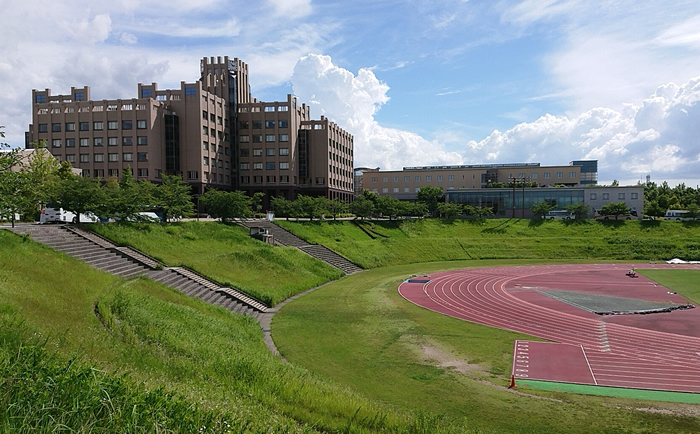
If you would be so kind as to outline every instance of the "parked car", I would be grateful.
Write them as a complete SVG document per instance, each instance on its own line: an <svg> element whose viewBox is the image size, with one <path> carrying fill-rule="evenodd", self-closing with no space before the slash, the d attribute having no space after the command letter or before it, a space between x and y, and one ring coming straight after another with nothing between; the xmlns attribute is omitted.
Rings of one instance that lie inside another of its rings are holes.
<svg viewBox="0 0 700 434"><path fill-rule="evenodd" d="M601 214L595 210L594 217L597 220L636 220L640 218L636 210L632 210L625 214L620 214L616 215L612 214Z"/></svg>

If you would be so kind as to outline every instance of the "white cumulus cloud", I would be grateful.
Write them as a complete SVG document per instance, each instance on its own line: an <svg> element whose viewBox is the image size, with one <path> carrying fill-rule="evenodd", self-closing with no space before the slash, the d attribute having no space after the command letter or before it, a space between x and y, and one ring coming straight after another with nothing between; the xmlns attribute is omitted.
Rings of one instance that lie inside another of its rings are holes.
<svg viewBox="0 0 700 434"><path fill-rule="evenodd" d="M469 141L465 147L464 160L468 162L539 162L543 164L565 164L571 160L584 159L599 159L600 180L610 180L616 178L630 182L650 173L655 180L699 180L700 169L700 76L679 87L672 83L658 87L656 92L638 105L628 104L620 111L607 108L592 109L572 118L547 114L532 122L519 124L504 132L496 131L480 141Z"/></svg>
<svg viewBox="0 0 700 434"><path fill-rule="evenodd" d="M380 167L384 169L399 169L404 166L443 164L460 164L462 160L460 153L447 151L443 145L434 141L429 141L414 133L380 126L374 117L377 112L389 99L387 95L389 86L378 80L372 71L366 68L360 69L356 75L345 69L334 65L329 56L310 54L298 60L292 76L293 92L304 102L311 105L312 117L316 118L323 115L335 122L354 136L355 167L363 166Z"/></svg>

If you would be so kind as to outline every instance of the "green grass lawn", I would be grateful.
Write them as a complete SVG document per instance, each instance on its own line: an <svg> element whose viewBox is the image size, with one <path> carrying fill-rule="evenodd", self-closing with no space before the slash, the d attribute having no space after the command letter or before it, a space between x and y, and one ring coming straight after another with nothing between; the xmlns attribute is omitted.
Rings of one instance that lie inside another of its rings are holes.
<svg viewBox="0 0 700 434"><path fill-rule="evenodd" d="M249 237L247 229L239 226L210 222L185 222L166 224L91 224L89 228L119 244L131 246L148 254L171 266L185 265L222 284L232 286L272 306L293 295L342 276L341 271L290 247L274 247Z"/></svg>
<svg viewBox="0 0 700 434"><path fill-rule="evenodd" d="M397 292L397 285L410 275L470 267L524 264L536 261L465 261L395 266L367 271L330 284L284 306L272 321L273 336L280 352L289 360L371 397L417 411L444 414L447 420L492 432L696 432L700 430L700 421L696 417L661 414L668 409L689 408L683 404L659 403L621 398L589 396L519 387L518 391L535 397L507 391L514 340L535 338L471 323L430 312L405 301ZM657 414L635 408L657 408Z"/></svg>
<svg viewBox="0 0 700 434"><path fill-rule="evenodd" d="M144 278L124 280L95 269L79 261L11 233L0 230L0 426L7 432L53 432L61 430L80 432L276 432L429 432L420 427L435 427L442 432L456 432L429 415L415 415L364 396L273 356L264 345L259 326L254 320L202 302Z"/></svg>
<svg viewBox="0 0 700 434"><path fill-rule="evenodd" d="M371 237L350 221L301 222L277 220L276 223L310 242L324 245L340 253L364 268L372 268L403 264L436 261L495 259L545 259L560 258L577 259L658 260L676 257L688 260L700 260L700 222L560 220L498 219L415 219L398 221L379 221L370 223L381 236Z"/></svg>

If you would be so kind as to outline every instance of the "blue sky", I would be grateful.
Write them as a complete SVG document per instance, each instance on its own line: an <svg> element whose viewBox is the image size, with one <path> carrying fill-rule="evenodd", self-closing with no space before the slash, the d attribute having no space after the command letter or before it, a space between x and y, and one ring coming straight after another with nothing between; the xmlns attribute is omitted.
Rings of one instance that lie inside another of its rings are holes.
<svg viewBox="0 0 700 434"><path fill-rule="evenodd" d="M0 41L0 125L5 125L6 141L20 147L30 119L31 89L51 88L55 94L68 92L71 86L91 85L93 99L134 98L137 83L158 82L160 87L179 87L180 80L196 81L201 57L224 55L241 58L249 64L253 95L262 100L284 99L290 92L312 105L312 116L326 115L355 135L355 165L393 169L416 165L530 162L566 164L575 159L598 159L600 182L634 183L650 173L652 180L700 185L700 3L696 1L579 1L534 0L505 1L446 0L422 1L365 0L353 1L269 0L255 1L179 0L139 2L135 0L83 1L0 0L3 37Z"/></svg>

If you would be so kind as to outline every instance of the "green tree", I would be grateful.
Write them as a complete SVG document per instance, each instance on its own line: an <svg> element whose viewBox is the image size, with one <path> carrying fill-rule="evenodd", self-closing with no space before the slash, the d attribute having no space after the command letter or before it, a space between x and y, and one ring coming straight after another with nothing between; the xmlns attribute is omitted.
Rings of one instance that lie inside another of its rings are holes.
<svg viewBox="0 0 700 434"><path fill-rule="evenodd" d="M319 201L313 199L313 197L305 195L299 195L295 201L297 205L302 216L308 217L311 221L316 216L320 216L321 213L319 209Z"/></svg>
<svg viewBox="0 0 700 434"><path fill-rule="evenodd" d="M419 202L413 202L401 201L400 215L405 216L420 217L425 216L428 212L427 206L423 203Z"/></svg>
<svg viewBox="0 0 700 434"><path fill-rule="evenodd" d="M293 217L293 203L287 199L281 196L271 198L270 202L272 209L275 213L275 217Z"/></svg>
<svg viewBox="0 0 700 434"><path fill-rule="evenodd" d="M574 214L576 219L581 219L587 217L590 210L590 206L584 203L580 202L581 203L571 204L566 206L565 208L569 213Z"/></svg>
<svg viewBox="0 0 700 434"><path fill-rule="evenodd" d="M663 217L667 209L660 206L657 200L646 200L644 206L643 214L648 216L655 217Z"/></svg>
<svg viewBox="0 0 700 434"><path fill-rule="evenodd" d="M442 202L437 205L437 211L441 217L448 218L461 215L464 209L462 205L455 203Z"/></svg>
<svg viewBox="0 0 700 434"><path fill-rule="evenodd" d="M328 213L332 215L334 220L336 219L338 215L342 214L347 212L348 208L348 204L342 201L337 198L327 201L326 209Z"/></svg>
<svg viewBox="0 0 700 434"><path fill-rule="evenodd" d="M201 196L201 203L207 208L207 212L214 218L219 218L223 223L234 218L246 218L253 215L253 198L240 191L227 192L213 189L210 189Z"/></svg>
<svg viewBox="0 0 700 434"><path fill-rule="evenodd" d="M94 211L98 209L100 205L104 200L104 195L97 180L80 176L72 175L71 177L59 180L55 185L49 197L49 201L58 207L76 214L76 222L80 223L80 215L90 211Z"/></svg>
<svg viewBox="0 0 700 434"><path fill-rule="evenodd" d="M262 212L262 201L265 195L265 193L261 192L255 192L251 198L251 207L253 212L258 214Z"/></svg>
<svg viewBox="0 0 700 434"><path fill-rule="evenodd" d="M350 211L358 217L362 218L362 219L371 217L375 211L375 206L372 200L368 199L364 194L350 204Z"/></svg>
<svg viewBox="0 0 700 434"><path fill-rule="evenodd" d="M16 215L27 215L37 208L37 203L34 199L34 189L29 176L26 172L9 170L0 175L0 210L11 222L13 228L15 224Z"/></svg>
<svg viewBox="0 0 700 434"><path fill-rule="evenodd" d="M43 141L35 144L35 149L29 156L26 163L22 167L22 171L26 173L30 180L32 187L31 196L35 206L40 203L47 203L48 195L51 190L53 185L59 180L58 173L61 166L57 159L46 149Z"/></svg>
<svg viewBox="0 0 700 434"><path fill-rule="evenodd" d="M687 216L694 219L700 215L700 206L696 203L690 203L686 208L687 212L688 210Z"/></svg>
<svg viewBox="0 0 700 434"><path fill-rule="evenodd" d="M603 215L614 215L617 221L619 215L625 215L629 213L630 209L624 202L612 202L603 206L600 213Z"/></svg>
<svg viewBox="0 0 700 434"><path fill-rule="evenodd" d="M422 202L426 205L431 216L435 216L437 211L437 207L438 203L443 201L444 193L441 187L427 186L422 186L417 193L417 198L418 202Z"/></svg>
<svg viewBox="0 0 700 434"><path fill-rule="evenodd" d="M471 213L471 215L476 216L480 218L481 218L494 215L493 208L494 207L489 206L485 206L479 205L477 206L471 206L469 210Z"/></svg>
<svg viewBox="0 0 700 434"><path fill-rule="evenodd" d="M400 205L400 200L388 195L378 196L375 206L375 212L380 213L384 217L389 217L390 220L399 213Z"/></svg>
<svg viewBox="0 0 700 434"><path fill-rule="evenodd" d="M557 207L546 201L542 201L532 205L530 208L533 213L541 218L545 218L546 214Z"/></svg>
<svg viewBox="0 0 700 434"><path fill-rule="evenodd" d="M152 203L150 184L145 181L137 182L134 178L130 166L127 166L118 182L118 189L112 193L117 193L110 197L112 204L112 212L113 216L126 221L138 221L144 218L139 212L147 211Z"/></svg>
<svg viewBox="0 0 700 434"><path fill-rule="evenodd" d="M191 190L190 186L178 175L168 175L162 174L162 182L155 191L155 197L157 205L162 211L165 220L168 221L171 219L184 217L190 215L194 212L194 205L192 201Z"/></svg>

